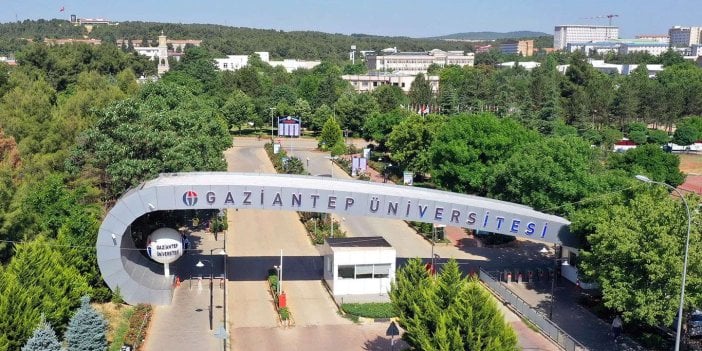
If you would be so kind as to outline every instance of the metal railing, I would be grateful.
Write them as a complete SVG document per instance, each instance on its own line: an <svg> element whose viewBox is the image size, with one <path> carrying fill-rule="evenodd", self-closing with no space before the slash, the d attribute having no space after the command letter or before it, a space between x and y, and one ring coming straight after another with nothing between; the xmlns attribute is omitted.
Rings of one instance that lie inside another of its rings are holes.
<svg viewBox="0 0 702 351"><path fill-rule="evenodd" d="M572 337L555 324L544 315L533 308L513 292L481 268L479 274L480 279L496 294L526 319L537 326L542 332L545 335L551 339L558 345L567 351L586 350L588 349Z"/></svg>

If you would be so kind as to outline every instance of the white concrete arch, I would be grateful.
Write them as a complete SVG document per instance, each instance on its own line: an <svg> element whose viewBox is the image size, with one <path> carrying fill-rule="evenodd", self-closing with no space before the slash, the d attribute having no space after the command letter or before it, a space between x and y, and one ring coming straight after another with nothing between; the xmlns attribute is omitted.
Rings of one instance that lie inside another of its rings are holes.
<svg viewBox="0 0 702 351"><path fill-rule="evenodd" d="M131 304L140 303L169 304L172 296L172 282L160 273L160 267L136 250L129 229L132 222L145 213L161 210L244 208L275 210L319 212L407 220L449 225L481 230L520 237L529 237L549 243L577 246L568 229L570 222L563 218L539 212L522 205L479 197L415 187L307 176L243 173L211 172L163 174L132 189L120 198L106 216L100 228L97 243L97 259L103 278L111 289L119 287L125 301Z"/></svg>

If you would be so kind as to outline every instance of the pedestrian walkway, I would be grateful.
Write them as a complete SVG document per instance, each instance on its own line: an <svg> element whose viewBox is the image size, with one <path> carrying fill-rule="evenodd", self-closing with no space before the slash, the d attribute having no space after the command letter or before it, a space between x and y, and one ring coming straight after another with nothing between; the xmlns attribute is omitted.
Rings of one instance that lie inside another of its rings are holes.
<svg viewBox="0 0 702 351"><path fill-rule="evenodd" d="M143 349L147 351L170 350L192 350L213 351L222 349L222 340L215 337L215 333L224 323L224 286L218 277L223 277L223 267L225 256L219 255L210 256L211 250L223 247L222 234L216 242L214 235L203 230L188 233L192 248L171 267L171 273L179 277L181 284L174 289L172 304L165 306L156 306L153 311L153 315L146 337ZM205 266L200 268L196 267L197 261L202 261ZM210 291L210 273L214 277Z"/></svg>
<svg viewBox="0 0 702 351"><path fill-rule="evenodd" d="M623 339L619 344L615 343L611 330L610 323L603 321L579 304L578 299L581 293L580 288L561 277L556 284L553 305L550 304L551 281L537 282L533 284L519 283L512 283L506 284L510 290L527 302L530 306L546 315L553 311L552 321L567 333L590 350L596 351L623 350L646 350L629 339Z"/></svg>

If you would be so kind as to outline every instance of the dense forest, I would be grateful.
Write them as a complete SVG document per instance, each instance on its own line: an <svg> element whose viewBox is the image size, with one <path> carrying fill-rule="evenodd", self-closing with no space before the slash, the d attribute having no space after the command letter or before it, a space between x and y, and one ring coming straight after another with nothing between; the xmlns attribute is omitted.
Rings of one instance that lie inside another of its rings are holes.
<svg viewBox="0 0 702 351"><path fill-rule="evenodd" d="M420 74L406 95L397 86L385 85L370 93L356 93L340 74L358 69L342 57L358 37L383 46L418 45L415 49L430 49L440 42L309 33L286 33L221 27L226 36L216 33L217 26L195 25L204 41L203 47L188 48L180 61L156 82L137 85L136 75L155 73L155 63L111 44L48 46L41 43L21 43L14 53L19 66L0 65L0 316L0 351L19 349L43 315L62 335L71 311L80 304L79 297L87 292L97 301L109 300L111 294L102 281L95 263L95 233L107 208L127 189L164 172L226 169L220 154L232 144L231 134L245 126L264 135L272 114L302 116L306 129L315 134L331 124L372 141L392 162L389 172L413 171L421 185L512 201L569 218L584 247L579 267L584 277L601 284L606 308L624 313L624 321L667 326L675 316L675 298L682 269L682 205L663 190L635 183L632 176L639 173L676 186L684 180L677 155L664 152L660 146L672 140L686 145L702 138L702 69L674 54L665 55L665 70L652 79L643 65L628 76L611 76L595 71L581 54L544 56L542 66L529 72L521 68L501 69L478 59L476 67L432 67L432 72L442 77L437 95ZM253 54L247 67L234 71L218 72L211 59L225 51L273 50L288 47L287 56L319 55L328 58L315 68L287 73L282 67L273 68ZM696 215L690 260L688 306L702 304L702 247L700 217ZM162 30L192 37L183 24L141 24L143 33L121 25L98 28L90 35L154 37ZM53 21L35 21L11 32L18 36L46 36ZM642 146L625 154L611 153L611 145L625 135ZM556 63L571 64L564 75L556 70ZM345 152L344 145L326 144L335 153ZM0 30L2 43L17 41ZM430 106L428 113L417 114L417 106ZM257 41L271 46L250 48Z"/></svg>
<svg viewBox="0 0 702 351"><path fill-rule="evenodd" d="M115 26L99 26L89 33L82 26L74 26L65 20L54 19L48 20L26 21L0 24L0 54L12 52L19 49L23 42L20 38L38 41L44 38L80 38L87 37L101 39L107 42L113 42L122 38L155 41L162 31L171 39L204 39L203 45L217 55L234 54L246 54L258 51L268 51L275 58L322 59L345 60L352 45L356 45L358 50L379 50L390 47L396 47L402 51L427 51L432 49L472 51L473 44L469 43L404 37L390 37L359 34L346 35L307 31L286 31L234 27L210 24L185 24L127 21Z"/></svg>

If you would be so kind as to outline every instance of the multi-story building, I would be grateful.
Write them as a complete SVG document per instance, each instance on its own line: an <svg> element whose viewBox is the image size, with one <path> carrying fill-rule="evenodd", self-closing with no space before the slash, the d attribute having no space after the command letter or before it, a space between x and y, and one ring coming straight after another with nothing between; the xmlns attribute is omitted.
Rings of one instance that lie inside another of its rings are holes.
<svg viewBox="0 0 702 351"><path fill-rule="evenodd" d="M475 47L475 53L485 53L489 52L492 48L492 45L482 45L484 46L479 46Z"/></svg>
<svg viewBox="0 0 702 351"><path fill-rule="evenodd" d="M634 38L641 40L647 41L664 43L668 44L670 39L669 35L665 34L646 34L642 35L638 35Z"/></svg>
<svg viewBox="0 0 702 351"><path fill-rule="evenodd" d="M696 45L691 45L690 50L690 56L695 57L702 57L702 44L694 44Z"/></svg>
<svg viewBox="0 0 702 351"><path fill-rule="evenodd" d="M82 26L86 28L87 32L91 32L95 26L106 25L117 25L120 23L113 22L107 19L99 18L92 19L88 18L78 18L74 13L70 17L70 22L75 26Z"/></svg>
<svg viewBox="0 0 702 351"><path fill-rule="evenodd" d="M605 41L619 38L619 28L615 26L583 25L560 25L555 27L554 40L554 48L557 50L562 50L566 48L569 43L575 43L592 42Z"/></svg>
<svg viewBox="0 0 702 351"><path fill-rule="evenodd" d="M195 46L200 46L202 41L203 40L189 39L181 39L183 40L175 39L167 39L167 46L174 51L179 52L183 52L188 45ZM151 40L144 41L140 39L117 39L116 42L117 46L127 46L130 41L133 46L143 47L147 47L151 45Z"/></svg>
<svg viewBox="0 0 702 351"><path fill-rule="evenodd" d="M269 52L255 52L263 62L265 62L274 67L279 66L283 67L288 73L298 69L311 69L320 64L322 61L308 61L292 59L285 59L281 61L271 61ZM245 67L248 63L249 55L229 55L225 58L214 59L219 70L228 70L233 71Z"/></svg>
<svg viewBox="0 0 702 351"><path fill-rule="evenodd" d="M691 27L675 26L669 29L670 45L676 47L688 47L695 44L702 44L702 27Z"/></svg>
<svg viewBox="0 0 702 351"><path fill-rule="evenodd" d="M443 67L450 65L467 66L474 66L474 54L461 51L444 51L437 49L426 52L400 52L391 54L369 55L366 58L368 68L373 71L388 71L392 72L396 71L413 74L422 73L426 73L429 67L433 64Z"/></svg>
<svg viewBox="0 0 702 351"><path fill-rule="evenodd" d="M513 54L520 55L524 57L533 56L534 50L534 40L521 40L514 43L509 43L501 44L501 52L504 54Z"/></svg>
<svg viewBox="0 0 702 351"><path fill-rule="evenodd" d="M47 45L62 45L74 43L83 43L93 45L100 45L102 40L98 39L83 39L65 38L61 39L57 38L51 39L53 38L45 38L44 41Z"/></svg>
<svg viewBox="0 0 702 351"><path fill-rule="evenodd" d="M167 38L162 31L162 33L158 38L158 47L134 47L134 50L141 55L148 56L150 60L157 60L158 64L157 68L159 76L163 74L169 70L169 65L168 58L169 54L167 44Z"/></svg>
<svg viewBox="0 0 702 351"><path fill-rule="evenodd" d="M619 40L615 40L595 42L569 43L566 48L567 52L581 51L587 55L596 54L618 53L623 55L640 52L647 52L653 56L657 56L669 50L669 44L661 42L637 39L621 39Z"/></svg>
<svg viewBox="0 0 702 351"><path fill-rule="evenodd" d="M384 85L390 85L399 87L403 92L408 93L417 75L406 73L392 73L378 72L374 74L358 75L343 75L342 79L349 82L357 92L368 92L372 91L378 87ZM426 77L434 93L437 93L439 88L439 76L430 76L432 75Z"/></svg>
<svg viewBox="0 0 702 351"><path fill-rule="evenodd" d="M669 46L667 43L655 42L622 42L619 48L619 54L623 55L640 52L646 52L651 55L658 56L669 50Z"/></svg>
<svg viewBox="0 0 702 351"><path fill-rule="evenodd" d="M618 52L621 43L617 41L592 41L590 42L578 42L568 43L565 48L565 51L570 52L580 51L584 53L588 56L592 54L596 54L598 55L610 53L614 53Z"/></svg>

